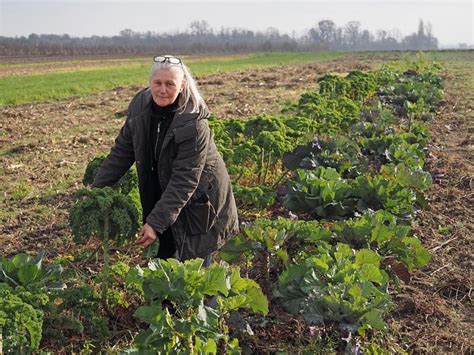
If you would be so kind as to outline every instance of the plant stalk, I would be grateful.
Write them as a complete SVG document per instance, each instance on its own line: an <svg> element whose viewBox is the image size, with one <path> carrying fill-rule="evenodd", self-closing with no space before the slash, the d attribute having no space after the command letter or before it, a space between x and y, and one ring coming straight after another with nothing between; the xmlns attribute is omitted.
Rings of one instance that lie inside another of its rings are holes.
<svg viewBox="0 0 474 355"><path fill-rule="evenodd" d="M104 236L102 245L103 247L103 256L104 266L102 276L102 304L106 312L108 312L107 292L108 288L109 270L109 219L107 215L104 224Z"/></svg>

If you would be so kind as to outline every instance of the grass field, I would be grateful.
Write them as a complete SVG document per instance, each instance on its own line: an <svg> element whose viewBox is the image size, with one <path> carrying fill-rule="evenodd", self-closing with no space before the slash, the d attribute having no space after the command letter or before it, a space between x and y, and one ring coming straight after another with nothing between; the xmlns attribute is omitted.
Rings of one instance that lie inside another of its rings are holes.
<svg viewBox="0 0 474 355"><path fill-rule="evenodd" d="M147 78L151 63L149 57L141 60L118 61L114 60L103 61L100 66L81 66L80 62L73 62L71 66L61 67L56 71L39 74L34 74L42 69L45 64L31 63L19 66L28 74L24 75L7 75L0 78L0 105L17 104L48 100L55 100L73 96L82 96L112 89L117 86L138 85L147 85ZM321 52L317 53L257 53L243 56L192 58L186 61L195 76L203 76L211 74L238 71L247 69L305 63L336 58L346 54L333 52ZM0 67L5 72L19 68L18 64L7 64Z"/></svg>

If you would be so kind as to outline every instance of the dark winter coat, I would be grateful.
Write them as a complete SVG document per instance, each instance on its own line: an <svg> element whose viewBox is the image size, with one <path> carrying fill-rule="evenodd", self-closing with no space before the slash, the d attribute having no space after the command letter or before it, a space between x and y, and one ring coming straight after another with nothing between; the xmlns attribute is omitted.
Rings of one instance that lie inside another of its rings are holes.
<svg viewBox="0 0 474 355"><path fill-rule="evenodd" d="M137 94L129 105L127 119L115 141L110 153L96 175L93 186L97 187L110 186L117 182L135 161L137 167L140 195L145 221L159 233L171 227L175 240L178 256L181 260L197 257L203 257L218 249L223 244L225 239L238 231L237 211L228 174L224 163L216 148L208 123L207 117L198 119L198 113L191 113L192 107L188 106L183 114L176 113L165 136L159 157L158 172L153 171L153 158L150 154L149 136L152 97L149 89L145 89ZM157 173L162 193L161 199L153 206L148 193L155 173Z"/></svg>

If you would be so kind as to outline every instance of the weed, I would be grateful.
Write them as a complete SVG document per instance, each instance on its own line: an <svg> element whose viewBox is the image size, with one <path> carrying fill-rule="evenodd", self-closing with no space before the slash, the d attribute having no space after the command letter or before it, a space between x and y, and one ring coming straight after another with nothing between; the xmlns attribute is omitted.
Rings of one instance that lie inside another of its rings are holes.
<svg viewBox="0 0 474 355"><path fill-rule="evenodd" d="M18 182L14 188L14 189L11 194L11 200L15 201L19 201L24 199L31 194L34 190L33 186L31 186L28 182L24 181L19 181L21 182Z"/></svg>

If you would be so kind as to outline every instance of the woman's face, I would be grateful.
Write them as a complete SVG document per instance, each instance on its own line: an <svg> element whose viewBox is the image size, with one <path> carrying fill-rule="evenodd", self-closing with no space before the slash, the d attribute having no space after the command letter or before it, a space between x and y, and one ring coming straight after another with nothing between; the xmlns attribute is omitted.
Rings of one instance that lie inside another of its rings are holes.
<svg viewBox="0 0 474 355"><path fill-rule="evenodd" d="M155 103L159 106L163 107L172 104L176 99L180 91L184 85L183 76L181 70L176 70L158 69L153 76L150 81L150 86L153 99Z"/></svg>

